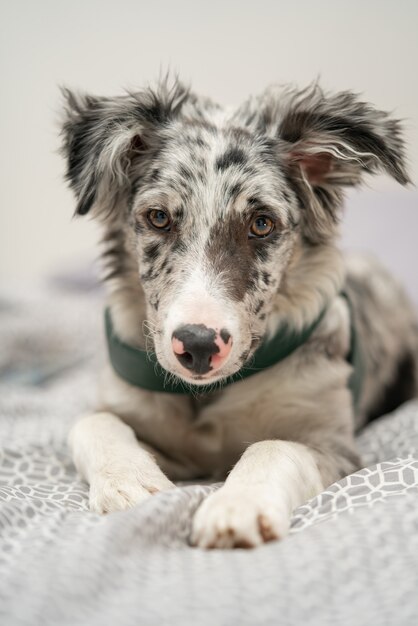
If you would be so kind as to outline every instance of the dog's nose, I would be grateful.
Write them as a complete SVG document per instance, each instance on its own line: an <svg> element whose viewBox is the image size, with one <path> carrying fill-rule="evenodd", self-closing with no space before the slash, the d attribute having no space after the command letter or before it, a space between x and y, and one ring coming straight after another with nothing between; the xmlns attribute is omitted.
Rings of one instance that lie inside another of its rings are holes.
<svg viewBox="0 0 418 626"><path fill-rule="evenodd" d="M183 367L192 372L198 374L204 374L210 371L218 369L224 363L230 352L232 347L232 338L229 332L225 328L218 332L214 328L209 328L203 324L189 324L180 327L172 333L172 350Z"/></svg>

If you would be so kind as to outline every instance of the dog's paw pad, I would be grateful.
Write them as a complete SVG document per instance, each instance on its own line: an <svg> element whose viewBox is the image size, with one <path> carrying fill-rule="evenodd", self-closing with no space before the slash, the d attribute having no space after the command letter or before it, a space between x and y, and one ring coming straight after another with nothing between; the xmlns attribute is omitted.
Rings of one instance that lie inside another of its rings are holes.
<svg viewBox="0 0 418 626"><path fill-rule="evenodd" d="M191 539L192 544L204 548L252 548L266 542L283 538L287 534L289 527L289 517L278 505L274 498L263 491L234 491L230 489L223 488L208 497L198 510L194 518Z"/></svg>

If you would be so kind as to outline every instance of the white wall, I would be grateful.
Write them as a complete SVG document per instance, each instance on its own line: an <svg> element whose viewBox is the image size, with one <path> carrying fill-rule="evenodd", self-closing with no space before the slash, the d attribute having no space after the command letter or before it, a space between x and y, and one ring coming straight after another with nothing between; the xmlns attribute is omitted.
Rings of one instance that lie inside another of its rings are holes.
<svg viewBox="0 0 418 626"><path fill-rule="evenodd" d="M0 29L1 60L0 173L0 277L26 279L36 276L70 258L94 255L94 225L86 219L71 220L74 200L62 181L62 162L56 151L58 147L56 121L59 108L58 83L104 94L115 95L124 87L140 86L153 80L161 69L174 68L200 92L204 92L225 103L237 103L249 93L262 90L267 83L293 81L304 85L320 73L325 87L335 89L354 88L382 108L395 109L397 114L407 120L412 176L418 182L418 88L417 73L418 51L418 4L417 0L387 1L332 0L298 1L258 0L254 1L186 0L161 1L101 0L1 0ZM402 240L402 227L397 237Z"/></svg>

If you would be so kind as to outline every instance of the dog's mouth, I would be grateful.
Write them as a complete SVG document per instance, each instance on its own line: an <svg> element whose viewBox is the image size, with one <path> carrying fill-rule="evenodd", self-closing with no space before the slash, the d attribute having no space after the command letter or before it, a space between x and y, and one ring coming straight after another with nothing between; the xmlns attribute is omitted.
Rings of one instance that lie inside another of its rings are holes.
<svg viewBox="0 0 418 626"><path fill-rule="evenodd" d="M202 386L214 384L223 380L227 378L231 373L225 374L218 371L211 371L207 373L203 374L196 374L189 372L185 371L184 368L179 369L178 367L170 369L172 373L186 383L194 385L200 385ZM231 372L232 375L235 372Z"/></svg>
<svg viewBox="0 0 418 626"><path fill-rule="evenodd" d="M172 358L168 359L165 354L162 358L157 357L162 367L186 384L205 387L203 386L219 383L233 375L240 369L241 365L235 363L230 361L222 367L212 367L210 363L203 369L206 371L193 371L184 365L190 366L191 361L186 355L182 362L177 358L175 362Z"/></svg>

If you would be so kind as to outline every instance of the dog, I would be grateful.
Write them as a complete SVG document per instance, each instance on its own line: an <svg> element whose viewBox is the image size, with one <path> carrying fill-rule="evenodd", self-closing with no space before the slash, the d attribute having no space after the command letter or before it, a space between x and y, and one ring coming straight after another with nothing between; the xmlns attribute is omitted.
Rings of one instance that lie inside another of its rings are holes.
<svg viewBox="0 0 418 626"><path fill-rule="evenodd" d="M325 93L316 82L305 89L274 86L235 109L227 109L192 92L176 78L165 78L152 87L114 98L80 95L64 88L63 152L67 163L67 178L77 200L76 215L92 215L102 226L104 280L108 289L107 327L110 359L102 375L97 411L78 420L68 437L77 471L90 484L90 510L103 514L128 509L179 481L204 479L227 480L199 506L192 522L191 544L203 548L252 547L287 536L292 510L361 466L353 434L370 419L389 411L418 393L418 330L414 310L401 287L378 263L366 257L343 257L336 244L345 188L359 185L366 175L384 171L402 185L408 184L401 122L365 103L353 92Z"/></svg>

